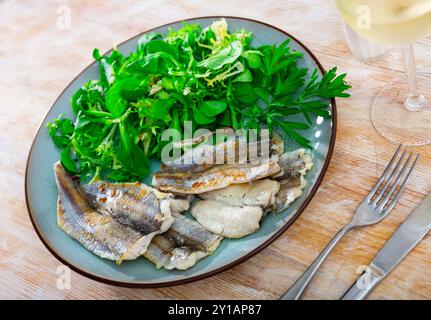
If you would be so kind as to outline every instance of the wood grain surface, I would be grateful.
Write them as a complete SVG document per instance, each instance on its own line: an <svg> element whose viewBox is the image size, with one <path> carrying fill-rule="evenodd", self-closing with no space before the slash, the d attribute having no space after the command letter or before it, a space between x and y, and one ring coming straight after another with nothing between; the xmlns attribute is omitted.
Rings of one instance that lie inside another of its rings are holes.
<svg viewBox="0 0 431 320"><path fill-rule="evenodd" d="M318 0L282 0L278 1L240 0L197 1L192 0L96 1L34 1L0 0L0 187L3 191L0 204L0 298L43 299L277 299L287 290L314 259L340 227L349 221L356 207L375 182L396 146L382 138L371 125L369 107L373 96L390 81L405 76L396 50L379 61L365 64L352 57L345 43L341 20L332 1ZM305 211L287 232L265 250L235 268L199 282L163 289L134 289L120 288L99 283L72 272L70 289L57 289L57 269L60 264L41 243L31 225L26 209L24 193L24 177L26 161L31 143L39 123L53 102L67 84L92 61L91 54L93 48L98 47L103 52L117 44L143 31L169 22L204 15L234 15L252 18L270 23L291 33L304 42L317 56L326 68L337 65L340 71L348 73L348 82L352 85L351 98L338 101L338 129L335 150L329 170L318 192ZM399 203L389 217L379 224L351 232L336 248L322 267L304 295L304 299L337 299L347 290L358 275L358 268L369 263L378 250L408 215L431 190L431 146L416 148L422 155L421 161ZM431 299L431 237L427 236L399 266L377 288L368 298L372 299ZM421 85L431 88L431 37L415 43L418 68L423 76ZM61 20L62 15L69 7L71 16L70 27Z"/></svg>

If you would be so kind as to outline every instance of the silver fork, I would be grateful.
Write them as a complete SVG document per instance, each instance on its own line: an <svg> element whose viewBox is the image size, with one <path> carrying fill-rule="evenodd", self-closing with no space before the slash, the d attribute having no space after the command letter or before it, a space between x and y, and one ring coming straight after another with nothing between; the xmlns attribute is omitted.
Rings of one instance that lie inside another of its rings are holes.
<svg viewBox="0 0 431 320"><path fill-rule="evenodd" d="M358 207L351 221L340 230L332 239L321 253L289 290L280 298L283 300L298 300L307 286L314 276L320 266L335 246L347 232L354 228L374 224L385 218L394 207L405 187L418 159L419 155L416 156L408 172L402 180L403 176L409 165L413 156L413 152L410 152L408 157L403 166L402 163L407 152L407 146L391 172L391 168L395 161L403 145L399 145L395 153L376 184ZM388 177L382 188L377 191L387 177ZM398 191L395 192L398 187Z"/></svg>

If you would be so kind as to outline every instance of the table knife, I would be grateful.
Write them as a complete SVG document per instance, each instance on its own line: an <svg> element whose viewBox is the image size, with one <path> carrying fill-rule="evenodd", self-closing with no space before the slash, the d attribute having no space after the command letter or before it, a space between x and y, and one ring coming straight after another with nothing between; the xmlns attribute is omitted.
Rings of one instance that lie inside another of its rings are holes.
<svg viewBox="0 0 431 320"><path fill-rule="evenodd" d="M341 300L361 300L365 298L377 284L381 282L403 259L422 239L431 229L431 193L426 198L402 224L392 236L385 244L375 257L366 270L349 290L344 295Z"/></svg>

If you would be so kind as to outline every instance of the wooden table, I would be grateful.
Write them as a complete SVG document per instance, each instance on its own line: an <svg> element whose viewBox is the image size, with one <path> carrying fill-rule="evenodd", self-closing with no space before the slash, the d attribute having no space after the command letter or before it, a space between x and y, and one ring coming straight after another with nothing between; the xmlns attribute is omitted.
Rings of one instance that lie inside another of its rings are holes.
<svg viewBox="0 0 431 320"><path fill-rule="evenodd" d="M297 279L341 226L348 222L357 205L366 194L382 171L395 146L382 138L374 129L370 121L369 106L373 95L390 80L404 76L401 64L394 53L379 61L368 64L362 63L351 56L344 40L341 20L332 1L318 0L241 1L231 0L205 1L192 0L124 1L30 1L0 0L0 129L0 188L3 192L0 208L0 298L61 299L157 299L161 298L276 299ZM203 15L237 15L253 18L270 23L295 35L314 51L326 68L337 65L340 71L348 73L348 82L353 86L350 99L338 101L338 130L335 150L329 170L318 192L307 209L287 232L266 249L249 260L232 269L205 280L176 287L160 289L127 289L101 284L72 272L71 290L60 290L56 287L58 262L41 243L31 225L24 200L24 173L29 148L39 123L62 89L84 68L92 61L91 54L93 48L98 47L103 52L126 39L148 29L168 22ZM305 294L305 299L337 299L355 280L359 266L367 264L398 226L431 190L431 148L427 147L416 148L423 156L407 189L393 213L378 225L351 232L337 247L323 266ZM429 235L370 296L371 299L431 299L431 239ZM416 43L417 64L420 70L428 72L425 85L431 88L431 61L430 57L431 37ZM69 8L71 16L70 28L61 17Z"/></svg>

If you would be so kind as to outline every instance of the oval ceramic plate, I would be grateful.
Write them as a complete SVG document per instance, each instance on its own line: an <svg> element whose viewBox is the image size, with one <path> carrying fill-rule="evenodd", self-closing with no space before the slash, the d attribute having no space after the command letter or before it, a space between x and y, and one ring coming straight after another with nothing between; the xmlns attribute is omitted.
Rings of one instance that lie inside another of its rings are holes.
<svg viewBox="0 0 431 320"><path fill-rule="evenodd" d="M76 77L57 99L41 124L30 151L26 172L26 197L29 214L35 229L45 246L61 261L76 271L93 279L111 284L134 287L152 287L169 286L201 279L227 269L249 258L267 246L284 232L305 208L315 193L325 173L330 160L334 144L336 117L335 101L331 101L332 119L315 118L313 127L305 134L312 142L314 167L306 176L308 184L302 196L295 201L288 209L279 214L269 214L264 220L259 231L243 238L234 240L225 239L214 253L200 261L188 271L175 271L159 270L150 262L144 258L124 262L119 266L114 262L100 258L88 251L78 242L70 237L57 226L56 211L57 190L53 173L53 163L59 159L59 153L47 134L46 125L61 113L73 117L69 103L70 96L89 79L98 79L98 65L93 63ZM300 64L311 69L317 68L322 72L322 67L310 50L289 34L267 24L247 19L230 17L226 19L231 31L244 28L253 32L255 45L278 44L290 36L292 40L290 44L292 48L305 54ZM119 50L126 54L134 49L141 34L117 46ZM206 17L187 20L187 22L198 23L204 28L220 17ZM169 28L179 28L183 22L176 22L150 30L164 34ZM292 149L298 147L290 143L286 149ZM154 162L153 169L157 169L158 164Z"/></svg>

